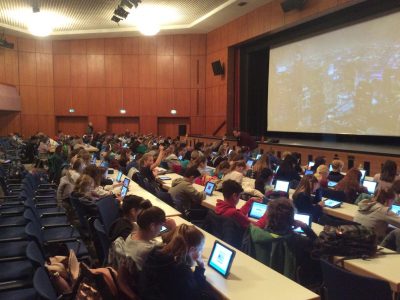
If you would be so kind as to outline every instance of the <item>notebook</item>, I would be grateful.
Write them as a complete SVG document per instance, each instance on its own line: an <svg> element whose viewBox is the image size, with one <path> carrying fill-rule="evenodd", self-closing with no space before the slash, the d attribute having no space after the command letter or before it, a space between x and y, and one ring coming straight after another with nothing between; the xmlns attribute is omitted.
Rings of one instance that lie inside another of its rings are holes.
<svg viewBox="0 0 400 300"><path fill-rule="evenodd" d="M342 202L330 199L328 199L324 201L324 205L327 207L332 208L337 208L341 206Z"/></svg>
<svg viewBox="0 0 400 300"><path fill-rule="evenodd" d="M266 204L261 203L257 202L253 202L251 206L251 208L249 212L249 216L250 218L259 219L264 215L267 210L268 205Z"/></svg>
<svg viewBox="0 0 400 300"><path fill-rule="evenodd" d="M374 181L364 180L363 182L363 186L367 188L369 194L374 194L377 184L378 183Z"/></svg>
<svg viewBox="0 0 400 300"><path fill-rule="evenodd" d="M226 278L227 276L228 278L229 273L233 260L235 256L235 250L232 249L224 245L217 241L215 241L214 244L208 263L209 266L220 274Z"/></svg>
<svg viewBox="0 0 400 300"><path fill-rule="evenodd" d="M211 196L215 188L215 183L214 183L210 181L208 181L205 186L204 190L207 196Z"/></svg>
<svg viewBox="0 0 400 300"><path fill-rule="evenodd" d="M306 214L297 213L294 215L294 219L298 221L300 221L306 224L310 227L311 227L312 221L312 219L310 215ZM299 227L295 228L294 227L294 231L298 233L304 233L303 229Z"/></svg>
<svg viewBox="0 0 400 300"><path fill-rule="evenodd" d="M275 185L275 189L273 190L278 191L280 191L288 193L289 189L289 182L287 181L277 180Z"/></svg>

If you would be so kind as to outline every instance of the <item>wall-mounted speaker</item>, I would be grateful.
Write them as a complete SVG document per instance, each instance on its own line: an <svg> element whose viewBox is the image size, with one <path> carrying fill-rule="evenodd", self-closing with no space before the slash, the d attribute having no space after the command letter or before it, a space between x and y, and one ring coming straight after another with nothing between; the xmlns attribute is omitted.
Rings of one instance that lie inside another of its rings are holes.
<svg viewBox="0 0 400 300"><path fill-rule="evenodd" d="M215 76L219 75L223 75L224 73L224 68L220 60L216 61L215 61L211 63L213 72Z"/></svg>
<svg viewBox="0 0 400 300"><path fill-rule="evenodd" d="M289 12L289 11L297 9L300 10L303 8L307 0L283 0L285 1L281 2L281 7L284 12Z"/></svg>

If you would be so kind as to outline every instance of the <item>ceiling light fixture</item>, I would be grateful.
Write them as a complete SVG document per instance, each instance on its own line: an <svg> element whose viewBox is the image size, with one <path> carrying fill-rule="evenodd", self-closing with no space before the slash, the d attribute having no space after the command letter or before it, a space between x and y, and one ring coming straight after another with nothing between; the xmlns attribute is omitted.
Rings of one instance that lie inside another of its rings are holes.
<svg viewBox="0 0 400 300"><path fill-rule="evenodd" d="M34 6L33 11L33 12L28 22L28 29L33 35L43 37L50 35L53 30L53 29L46 17L41 13L39 8Z"/></svg>
<svg viewBox="0 0 400 300"><path fill-rule="evenodd" d="M124 9L121 5L117 5L119 6L114 10L114 15L115 15L121 18L126 19L129 14L129 12Z"/></svg>
<svg viewBox="0 0 400 300"><path fill-rule="evenodd" d="M119 23L122 19L126 19L127 18L129 14L134 5L136 9L141 2L143 1L139 0L121 0L120 4L117 7L114 11L114 14L111 20L117 23Z"/></svg>
<svg viewBox="0 0 400 300"><path fill-rule="evenodd" d="M139 23L137 26L139 30L143 35L148 36L153 36L157 34L160 30L160 25L158 24L153 20L149 20Z"/></svg>

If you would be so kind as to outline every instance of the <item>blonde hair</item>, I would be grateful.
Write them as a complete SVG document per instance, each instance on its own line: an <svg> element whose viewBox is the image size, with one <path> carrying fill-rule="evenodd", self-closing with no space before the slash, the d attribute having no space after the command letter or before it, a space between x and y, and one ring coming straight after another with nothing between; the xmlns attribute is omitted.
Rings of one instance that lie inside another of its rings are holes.
<svg viewBox="0 0 400 300"><path fill-rule="evenodd" d="M340 160L333 160L332 163L332 167L333 171L335 171L340 172L341 170L344 166L344 162Z"/></svg>
<svg viewBox="0 0 400 300"><path fill-rule="evenodd" d="M86 174L82 175L81 175L76 182L75 186L74 191L81 194L86 194L93 185L94 187L94 182L93 178L88 175L84 175Z"/></svg>
<svg viewBox="0 0 400 300"><path fill-rule="evenodd" d="M318 167L316 171L315 176L318 180L319 181L321 180L324 175L325 175L325 179L329 174L329 170L327 166L325 165L322 165L318 166Z"/></svg>

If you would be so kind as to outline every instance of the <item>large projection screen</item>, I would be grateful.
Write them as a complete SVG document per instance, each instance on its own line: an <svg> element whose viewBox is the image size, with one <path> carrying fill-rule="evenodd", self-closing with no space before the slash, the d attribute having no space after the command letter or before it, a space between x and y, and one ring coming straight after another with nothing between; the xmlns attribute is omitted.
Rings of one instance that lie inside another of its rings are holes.
<svg viewBox="0 0 400 300"><path fill-rule="evenodd" d="M314 133L392 136L400 136L400 13L395 13L375 19L270 49L270 56L268 88L268 131Z"/></svg>

